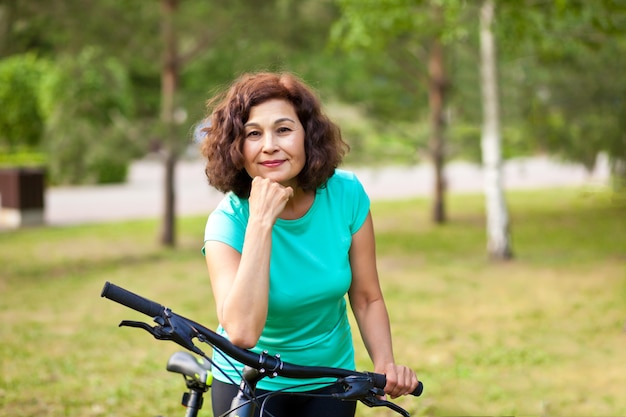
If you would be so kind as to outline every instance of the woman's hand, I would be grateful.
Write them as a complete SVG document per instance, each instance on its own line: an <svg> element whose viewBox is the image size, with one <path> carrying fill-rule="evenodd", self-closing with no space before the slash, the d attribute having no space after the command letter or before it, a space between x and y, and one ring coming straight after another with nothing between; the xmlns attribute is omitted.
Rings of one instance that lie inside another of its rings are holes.
<svg viewBox="0 0 626 417"><path fill-rule="evenodd" d="M418 387L418 380L414 371L407 367L392 363L388 363L383 369L376 370L376 372L385 374L387 382L384 390L386 394L390 395L392 399L412 393Z"/></svg>
<svg viewBox="0 0 626 417"><path fill-rule="evenodd" d="M266 178L259 177L255 177L252 182L251 192L249 197L250 217L251 221L258 221L262 222L266 221L273 225L280 214L284 209L289 199L293 197L295 191L290 187L286 187L276 182Z"/></svg>

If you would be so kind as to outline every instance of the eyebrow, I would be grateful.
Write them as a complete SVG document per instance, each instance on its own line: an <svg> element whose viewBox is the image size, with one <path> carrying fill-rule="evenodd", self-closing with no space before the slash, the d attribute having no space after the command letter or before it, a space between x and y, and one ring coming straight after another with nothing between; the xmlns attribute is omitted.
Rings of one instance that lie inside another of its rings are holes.
<svg viewBox="0 0 626 417"><path fill-rule="evenodd" d="M282 117L284 118L280 118L274 121L273 125L279 124L286 121L289 122L294 123L296 122L292 119L287 117ZM245 124L244 127L255 126L259 126L259 123L249 122Z"/></svg>
<svg viewBox="0 0 626 417"><path fill-rule="evenodd" d="M289 118L285 117L283 118L278 119L273 123L276 124L281 123L286 121L290 122L295 123L295 121Z"/></svg>

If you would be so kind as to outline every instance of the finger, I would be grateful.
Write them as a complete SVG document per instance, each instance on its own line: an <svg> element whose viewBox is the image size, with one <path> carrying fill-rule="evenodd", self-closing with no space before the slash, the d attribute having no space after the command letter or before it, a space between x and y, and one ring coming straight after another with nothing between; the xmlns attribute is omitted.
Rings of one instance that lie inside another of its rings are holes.
<svg viewBox="0 0 626 417"><path fill-rule="evenodd" d="M397 375L396 384L390 395L394 398L407 394L411 392L410 388L412 384L412 378L413 372L409 369L403 366L398 366L395 370Z"/></svg>
<svg viewBox="0 0 626 417"><path fill-rule="evenodd" d="M408 368L405 368L402 373L404 378L403 383L402 393L399 395L407 395L411 393L416 389L418 384L418 380L415 372Z"/></svg>
<svg viewBox="0 0 626 417"><path fill-rule="evenodd" d="M398 376L395 367L391 366L387 368L387 372L385 373L386 377L386 381L385 392L395 399L397 388L398 380Z"/></svg>

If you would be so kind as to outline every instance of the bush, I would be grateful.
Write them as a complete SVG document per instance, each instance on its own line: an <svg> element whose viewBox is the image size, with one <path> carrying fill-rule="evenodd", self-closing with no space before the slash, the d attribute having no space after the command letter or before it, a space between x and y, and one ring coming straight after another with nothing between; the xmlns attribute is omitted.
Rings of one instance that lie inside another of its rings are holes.
<svg viewBox="0 0 626 417"><path fill-rule="evenodd" d="M35 147L40 143L44 128L44 122L39 105L39 87L41 78L49 67L49 63L31 54L13 56L0 61L0 117L0 148L4 148L9 152L17 151L17 148Z"/></svg>

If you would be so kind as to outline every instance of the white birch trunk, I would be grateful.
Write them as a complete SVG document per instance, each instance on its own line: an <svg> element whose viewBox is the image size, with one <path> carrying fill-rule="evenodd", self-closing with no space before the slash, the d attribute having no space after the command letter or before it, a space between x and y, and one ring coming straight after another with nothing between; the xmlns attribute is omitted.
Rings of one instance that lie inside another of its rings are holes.
<svg viewBox="0 0 626 417"><path fill-rule="evenodd" d="M484 0L481 8L480 19L481 82L483 109L483 122L481 143L486 203L487 252L490 257L496 259L508 259L512 257L509 239L509 220L503 188L502 173L501 139L499 113L499 101L497 84L496 61L496 48L492 28L494 17L494 0Z"/></svg>

